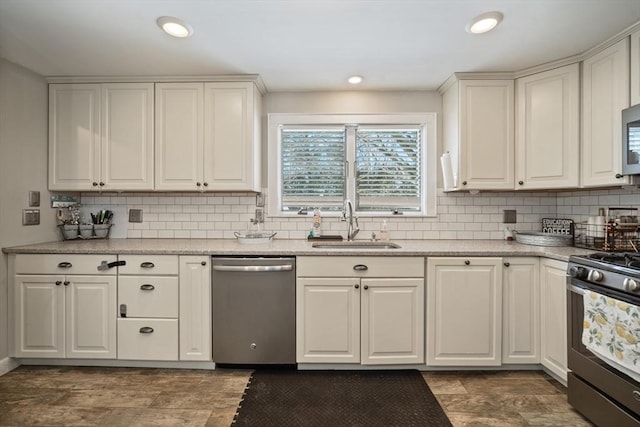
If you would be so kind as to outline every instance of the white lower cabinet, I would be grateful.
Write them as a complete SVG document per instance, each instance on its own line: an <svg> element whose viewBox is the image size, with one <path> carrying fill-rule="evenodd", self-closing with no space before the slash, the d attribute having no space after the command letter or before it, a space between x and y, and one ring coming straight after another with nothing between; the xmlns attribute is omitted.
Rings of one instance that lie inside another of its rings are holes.
<svg viewBox="0 0 640 427"><path fill-rule="evenodd" d="M17 357L60 358L87 358L112 359L116 357L116 278L114 270L98 271L97 267L104 260L110 262L115 260L115 256L89 255L16 255L14 266L13 305L12 309L14 325L11 356Z"/></svg>
<svg viewBox="0 0 640 427"><path fill-rule="evenodd" d="M544 367L566 382L567 378L567 302L566 279L567 263L560 261L542 258L540 264L541 310L540 326L541 330L541 362Z"/></svg>
<svg viewBox="0 0 640 427"><path fill-rule="evenodd" d="M502 258L428 257L427 262L427 366L498 366L502 363Z"/></svg>
<svg viewBox="0 0 640 427"><path fill-rule="evenodd" d="M178 330L179 304L179 295L178 256L156 255L122 255L119 260L127 263L119 268L118 287L118 298L119 316L117 320L118 359L129 360L141 360L174 361L178 360L178 352L179 334Z"/></svg>
<svg viewBox="0 0 640 427"><path fill-rule="evenodd" d="M180 256L179 265L180 290L179 297L179 340L180 360L201 361L210 361L212 357L211 283L210 257L204 256Z"/></svg>
<svg viewBox="0 0 640 427"><path fill-rule="evenodd" d="M415 364L424 362L424 259L419 257L385 258L369 257L297 257L297 301L296 342L298 363L359 363L367 365L400 364Z"/></svg>
<svg viewBox="0 0 640 427"><path fill-rule="evenodd" d="M502 363L507 364L540 364L540 295L539 272L539 259L535 257L505 257L503 261L503 298Z"/></svg>

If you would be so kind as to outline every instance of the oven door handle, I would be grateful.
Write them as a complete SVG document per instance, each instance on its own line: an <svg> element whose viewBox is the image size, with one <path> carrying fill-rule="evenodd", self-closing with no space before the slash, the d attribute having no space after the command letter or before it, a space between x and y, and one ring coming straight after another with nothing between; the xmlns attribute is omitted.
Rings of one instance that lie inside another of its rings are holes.
<svg viewBox="0 0 640 427"><path fill-rule="evenodd" d="M578 294L584 296L587 291L588 290L571 284L567 284L567 288L568 290Z"/></svg>
<svg viewBox="0 0 640 427"><path fill-rule="evenodd" d="M233 272L276 272L289 271L293 270L293 265L289 264L284 265L214 265L212 269L216 271Z"/></svg>

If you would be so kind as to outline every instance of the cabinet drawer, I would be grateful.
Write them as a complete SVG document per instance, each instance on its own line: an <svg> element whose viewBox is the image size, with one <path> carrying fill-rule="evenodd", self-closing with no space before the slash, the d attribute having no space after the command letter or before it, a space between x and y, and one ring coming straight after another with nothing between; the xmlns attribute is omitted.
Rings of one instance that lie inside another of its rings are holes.
<svg viewBox="0 0 640 427"><path fill-rule="evenodd" d="M420 257L367 257L357 256L349 257L312 256L308 257L298 257L296 266L297 276L302 277L419 277L424 277L424 258Z"/></svg>
<svg viewBox="0 0 640 427"><path fill-rule="evenodd" d="M120 276L118 283L118 305L126 304L126 317L143 318L152 318L156 317L167 318L178 318L178 298L179 292L178 281L178 277L154 276Z"/></svg>
<svg viewBox="0 0 640 427"><path fill-rule="evenodd" d="M111 268L101 271L97 269L104 260L108 263L117 261L117 255L90 255L68 254L18 254L15 258L15 274L51 274L64 275L71 274L94 275L116 275L118 268Z"/></svg>
<svg viewBox="0 0 640 427"><path fill-rule="evenodd" d="M118 359L135 360L178 360L178 319L136 319L120 318L117 320L118 332ZM144 328L150 328L146 334L140 331Z"/></svg>
<svg viewBox="0 0 640 427"><path fill-rule="evenodd" d="M119 274L132 275L178 275L179 271L178 256L170 255L121 255L120 260L126 261L126 265L119 267Z"/></svg>

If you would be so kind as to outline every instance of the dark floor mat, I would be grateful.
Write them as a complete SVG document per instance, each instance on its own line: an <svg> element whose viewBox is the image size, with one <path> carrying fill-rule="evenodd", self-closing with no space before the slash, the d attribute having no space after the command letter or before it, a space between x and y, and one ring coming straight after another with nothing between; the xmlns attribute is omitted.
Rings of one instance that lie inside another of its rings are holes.
<svg viewBox="0 0 640 427"><path fill-rule="evenodd" d="M322 426L363 426L451 426L450 422L419 372L415 370L399 371L279 371L259 370L254 372L247 386L232 426Z"/></svg>

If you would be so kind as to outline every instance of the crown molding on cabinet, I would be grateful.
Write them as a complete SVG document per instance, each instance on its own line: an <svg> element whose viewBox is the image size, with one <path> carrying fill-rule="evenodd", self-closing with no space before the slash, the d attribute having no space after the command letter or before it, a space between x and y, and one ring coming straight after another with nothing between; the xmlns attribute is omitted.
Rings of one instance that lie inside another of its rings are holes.
<svg viewBox="0 0 640 427"><path fill-rule="evenodd" d="M461 80L503 80L514 79L514 72L455 72L436 90L441 94L447 91L456 81Z"/></svg>
<svg viewBox="0 0 640 427"><path fill-rule="evenodd" d="M565 66L582 61L615 44L636 31L640 30L640 20L614 36L582 53L557 60L541 64L521 70L510 72L455 72L436 90L441 94L447 91L451 85L458 80L463 79L472 79L476 80L491 79L515 79Z"/></svg>
<svg viewBox="0 0 640 427"><path fill-rule="evenodd" d="M263 95L268 91L261 77L257 74L244 74L242 75L208 75L186 76L47 76L46 79L49 84L58 83L159 83L184 82L254 82L259 91Z"/></svg>

